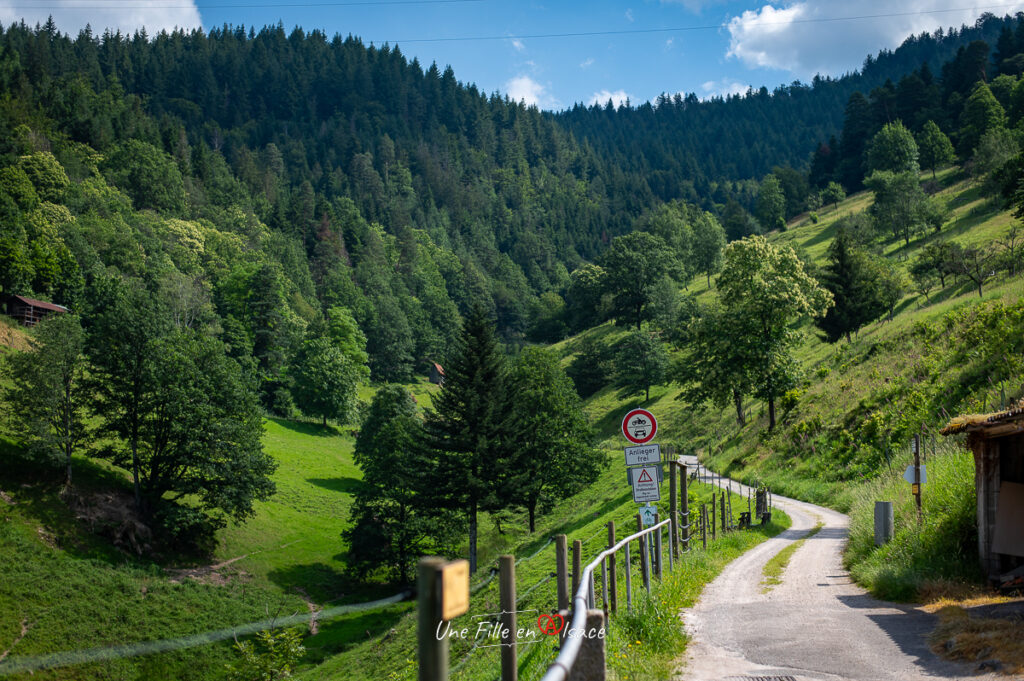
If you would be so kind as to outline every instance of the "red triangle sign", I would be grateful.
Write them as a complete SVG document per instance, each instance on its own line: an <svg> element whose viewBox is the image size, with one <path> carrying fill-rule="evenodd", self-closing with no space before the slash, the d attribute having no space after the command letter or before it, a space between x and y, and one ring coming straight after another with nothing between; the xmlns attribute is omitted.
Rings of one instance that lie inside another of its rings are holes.
<svg viewBox="0 0 1024 681"><path fill-rule="evenodd" d="M648 483L654 482L647 470L645 467L642 471L640 476L637 481L639 483L649 482Z"/></svg>

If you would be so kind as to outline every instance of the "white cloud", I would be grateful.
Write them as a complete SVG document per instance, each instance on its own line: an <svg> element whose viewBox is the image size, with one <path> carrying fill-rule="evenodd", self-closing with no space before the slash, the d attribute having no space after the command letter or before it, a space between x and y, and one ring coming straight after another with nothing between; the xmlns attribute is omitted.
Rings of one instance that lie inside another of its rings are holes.
<svg viewBox="0 0 1024 681"><path fill-rule="evenodd" d="M594 93L588 101L588 106L596 105L605 106L610 99L616 108L623 106L628 99L633 99L623 90L617 90L613 92L606 89Z"/></svg>
<svg viewBox="0 0 1024 681"><path fill-rule="evenodd" d="M938 11L949 8L948 0L905 0L899 4L886 0L860 0L846 9L839 3L792 2L784 7L763 6L759 9L746 11L730 20L726 26L730 34L730 46L726 56L737 58L749 66L786 70L806 79L817 73L837 75L860 67L865 56L884 48L895 48L909 35L934 30L942 26L971 25L983 9L965 9L954 11ZM999 10L1011 14L1024 6L1022 0ZM855 15L868 18L833 21L829 19Z"/></svg>
<svg viewBox="0 0 1024 681"><path fill-rule="evenodd" d="M529 106L536 106L543 109L552 109L558 107L558 100L548 91L547 87L525 75L519 75L506 82L505 89L510 99L517 102L522 102Z"/></svg>
<svg viewBox="0 0 1024 681"><path fill-rule="evenodd" d="M675 38L671 37L666 40L665 45L666 48L669 49L673 46L674 43L674 39Z"/></svg>
<svg viewBox="0 0 1024 681"><path fill-rule="evenodd" d="M44 24L51 14L59 31L74 36L88 24L95 35L101 35L105 29L130 34L143 27L150 36L163 30L202 28L199 10L194 0L178 0L154 3L150 6L139 0L104 0L99 6L88 7L72 0L50 0L46 5L35 8L26 5L24 0L0 0L0 23L6 25L24 20L27 25Z"/></svg>
<svg viewBox="0 0 1024 681"><path fill-rule="evenodd" d="M704 99L709 99L716 96L726 97L732 95L742 95L746 93L751 85L740 82L724 78L718 81L709 81L702 83L701 87Z"/></svg>
<svg viewBox="0 0 1024 681"><path fill-rule="evenodd" d="M513 39L512 42L513 47L518 51L524 51L525 47L524 43L518 39Z"/></svg>
<svg viewBox="0 0 1024 681"><path fill-rule="evenodd" d="M633 13L631 9L627 9L625 12L625 17L630 23L634 22L634 17Z"/></svg>
<svg viewBox="0 0 1024 681"><path fill-rule="evenodd" d="M595 63L595 58L589 57L579 64L580 69L587 69Z"/></svg>

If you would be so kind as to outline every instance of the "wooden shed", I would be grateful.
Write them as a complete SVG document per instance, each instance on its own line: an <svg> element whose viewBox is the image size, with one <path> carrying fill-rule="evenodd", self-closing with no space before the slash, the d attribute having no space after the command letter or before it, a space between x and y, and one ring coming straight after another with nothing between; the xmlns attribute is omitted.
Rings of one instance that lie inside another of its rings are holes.
<svg viewBox="0 0 1024 681"><path fill-rule="evenodd" d="M940 432L944 435L966 433L968 446L974 454L977 499L978 548L983 570L990 581L997 584L1010 585L1024 584L1024 399L1016 405L1000 412L956 417Z"/></svg>
<svg viewBox="0 0 1024 681"><path fill-rule="evenodd" d="M439 364L433 361L430 368L429 377L430 382L438 385L442 384L445 376L443 367Z"/></svg>
<svg viewBox="0 0 1024 681"><path fill-rule="evenodd" d="M66 313L70 310L63 306L18 295L8 295L4 300L6 314L18 320L25 326L33 326L52 314L59 313Z"/></svg>

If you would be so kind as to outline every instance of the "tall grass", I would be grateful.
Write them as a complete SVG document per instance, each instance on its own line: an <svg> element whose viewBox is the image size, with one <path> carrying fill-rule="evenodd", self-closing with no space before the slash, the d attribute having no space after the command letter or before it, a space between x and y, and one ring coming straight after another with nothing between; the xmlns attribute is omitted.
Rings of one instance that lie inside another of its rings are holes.
<svg viewBox="0 0 1024 681"><path fill-rule="evenodd" d="M940 448L938 455L927 460L927 483L922 486L923 521L918 525L916 508L909 484L901 477L902 465L893 473L857 487L851 494L852 500L849 542L844 560L853 577L876 595L889 600L906 601L917 599L923 588L935 586L935 582L957 584L977 582L980 576L976 554L977 531L975 521L976 500L973 457L970 452L955 446ZM891 541L881 547L874 547L874 501L890 501L894 502L895 534Z"/></svg>

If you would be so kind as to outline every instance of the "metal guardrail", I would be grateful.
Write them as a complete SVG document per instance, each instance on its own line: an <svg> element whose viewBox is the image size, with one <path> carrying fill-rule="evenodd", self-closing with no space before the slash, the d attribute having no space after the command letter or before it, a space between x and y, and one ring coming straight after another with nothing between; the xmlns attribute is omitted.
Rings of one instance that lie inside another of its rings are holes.
<svg viewBox="0 0 1024 681"><path fill-rule="evenodd" d="M666 519L648 528L630 535L602 552L583 569L577 590L573 597L572 617L568 625L569 630L584 631L588 609L595 605L589 598L594 589L594 570L601 566L608 557L616 553L631 542L670 525L672 519ZM540 681L566 681L583 645L583 636L567 636L558 655ZM630 569L627 563L626 570Z"/></svg>

